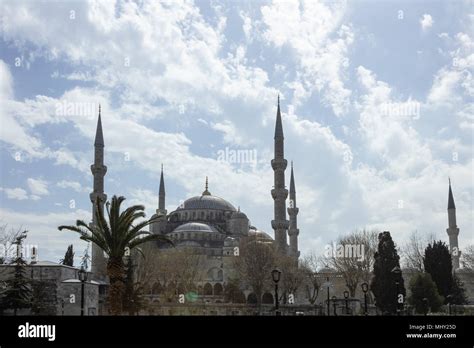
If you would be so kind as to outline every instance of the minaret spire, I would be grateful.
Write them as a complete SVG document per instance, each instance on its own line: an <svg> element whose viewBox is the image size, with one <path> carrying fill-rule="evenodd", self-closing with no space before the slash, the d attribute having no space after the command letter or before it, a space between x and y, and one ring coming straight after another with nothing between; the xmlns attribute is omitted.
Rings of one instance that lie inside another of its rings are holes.
<svg viewBox="0 0 474 348"><path fill-rule="evenodd" d="M277 113L276 117L274 141L274 158L271 163L274 173L274 187L271 191L271 194L274 200L274 219L271 223L275 233L275 242L277 250L282 253L287 253L287 231L289 224L288 220L286 218L286 199L288 195L288 191L285 187L285 170L287 166L287 162L284 158L284 140L282 122L280 109L279 96L278 97Z"/></svg>
<svg viewBox="0 0 474 348"><path fill-rule="evenodd" d="M288 210L289 220L289 227L288 232L290 243L290 255L297 259L301 253L298 250L298 240L299 230L297 226L297 217L299 210L296 204L296 195L294 175L293 166L293 162L291 162L290 190L289 199L290 197Z"/></svg>
<svg viewBox="0 0 474 348"><path fill-rule="evenodd" d="M166 213L165 204L165 185L164 181L163 164L161 166L161 172L159 190L159 201L158 210Z"/></svg>
<svg viewBox="0 0 474 348"><path fill-rule="evenodd" d="M97 146L104 146L104 141L102 128L101 115L101 106L99 103L99 109L98 120L96 129L96 133L94 145Z"/></svg>
<svg viewBox="0 0 474 348"><path fill-rule="evenodd" d="M205 185L205 189L202 194L203 196L206 195L211 195L211 194L208 190L208 178L206 175Z"/></svg>
<svg viewBox="0 0 474 348"><path fill-rule="evenodd" d="M107 199L107 196L104 192L104 177L107 171L107 168L104 164L104 142L101 118L101 108L99 103L99 112L97 124L96 133L94 144L94 162L91 166L91 172L93 176L93 191L90 195L90 199L92 204L92 226L97 225L97 218L96 216L98 207L103 211L104 205ZM104 279L106 272L106 264L103 252L94 242L92 245L92 256L91 271L96 279ZM97 207L97 202L99 203Z"/></svg>
<svg viewBox="0 0 474 348"><path fill-rule="evenodd" d="M448 196L448 224L447 233L449 237L449 245L452 258L453 271L459 268L459 262L461 251L459 250L458 241L459 229L456 223L456 209L455 205L452 191L450 178L448 178L449 185Z"/></svg>
<svg viewBox="0 0 474 348"><path fill-rule="evenodd" d="M451 183L450 178L448 178L449 184L448 201L448 209L455 209L455 205L453 196L451 187Z"/></svg>

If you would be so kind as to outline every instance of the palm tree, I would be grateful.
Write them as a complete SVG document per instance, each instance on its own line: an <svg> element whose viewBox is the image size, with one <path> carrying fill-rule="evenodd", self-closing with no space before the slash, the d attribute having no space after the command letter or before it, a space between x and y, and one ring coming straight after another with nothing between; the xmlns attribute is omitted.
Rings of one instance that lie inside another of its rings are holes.
<svg viewBox="0 0 474 348"><path fill-rule="evenodd" d="M108 255L107 268L107 274L110 281L109 298L110 312L114 315L120 315L122 312L122 299L124 291L124 281L125 269L123 259L127 249L130 251L140 245L149 241L156 240L165 243L173 244L170 240L164 236L152 234L150 232L141 230L162 217L160 216L134 224L134 220L145 217L144 209L144 205L134 205L120 212L120 207L125 198L121 196L118 197L114 195L111 202L107 202L106 206L109 222L104 218L103 209L97 199L96 204L96 225L89 225L82 220L76 220L76 226L58 226L59 231L65 229L79 233L82 240L93 242Z"/></svg>

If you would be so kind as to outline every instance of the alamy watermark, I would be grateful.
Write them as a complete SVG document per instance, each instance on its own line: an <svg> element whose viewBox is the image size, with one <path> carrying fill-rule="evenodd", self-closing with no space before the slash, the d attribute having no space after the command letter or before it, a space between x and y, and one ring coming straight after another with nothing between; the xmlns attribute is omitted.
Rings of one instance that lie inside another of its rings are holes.
<svg viewBox="0 0 474 348"><path fill-rule="evenodd" d="M257 165L257 149L234 149L227 147L217 151L217 161L222 162L226 162L232 164L246 164Z"/></svg>
<svg viewBox="0 0 474 348"><path fill-rule="evenodd" d="M364 261L365 257L365 244L340 244L334 243L332 244L327 244L325 247L325 251L324 253L325 257L342 258L353 258L358 260L356 261Z"/></svg>
<svg viewBox="0 0 474 348"><path fill-rule="evenodd" d="M420 117L420 102L410 101L410 100L406 102L394 102L382 103L380 106L380 111L382 116L399 117L413 117L414 120L418 120Z"/></svg>
<svg viewBox="0 0 474 348"><path fill-rule="evenodd" d="M37 256L38 252L38 246L34 245L24 244L20 246L15 243L8 242L4 244L0 244L0 257L6 260L10 260L19 257L29 259L36 261Z"/></svg>
<svg viewBox="0 0 474 348"><path fill-rule="evenodd" d="M56 115L61 116L81 116L91 118L95 117L98 111L96 103L86 102L71 102L64 99L61 103L56 103L55 107L55 111Z"/></svg>

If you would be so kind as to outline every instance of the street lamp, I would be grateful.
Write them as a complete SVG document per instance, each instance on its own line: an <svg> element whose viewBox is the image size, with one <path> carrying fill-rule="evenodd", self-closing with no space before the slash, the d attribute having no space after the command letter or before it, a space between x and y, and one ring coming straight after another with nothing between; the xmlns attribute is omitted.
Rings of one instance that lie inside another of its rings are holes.
<svg viewBox="0 0 474 348"><path fill-rule="evenodd" d="M397 316L401 315L400 314L400 311L398 299L400 291L399 288L399 280L402 272L400 268L401 267L395 266L392 270L392 275L393 273L395 277L396 291L396 308Z"/></svg>
<svg viewBox="0 0 474 348"><path fill-rule="evenodd" d="M78 273L79 280L81 281L81 316L84 316L84 305L85 283L87 280L88 275L83 266L81 268Z"/></svg>
<svg viewBox="0 0 474 348"><path fill-rule="evenodd" d="M347 316L349 314L348 301L349 296L349 292L347 290L343 292L344 297L345 301L346 313Z"/></svg>
<svg viewBox="0 0 474 348"><path fill-rule="evenodd" d="M334 315L335 316L337 316L336 307L336 302L337 298L336 296L332 296L333 305Z"/></svg>
<svg viewBox="0 0 474 348"><path fill-rule="evenodd" d="M449 295L445 298L447 299L448 309L448 314L451 315L451 307L452 297L454 296L450 295Z"/></svg>
<svg viewBox="0 0 474 348"><path fill-rule="evenodd" d="M278 283L280 280L281 276L281 272L279 269L275 268L271 273L273 281L274 281L275 285L275 314L276 316L280 316L281 314L279 310L279 306L278 289Z"/></svg>
<svg viewBox="0 0 474 348"><path fill-rule="evenodd" d="M325 287L327 288L327 313L329 317L330 315L330 288L332 284L329 281L329 276L326 277L326 281L322 286L322 288Z"/></svg>
<svg viewBox="0 0 474 348"><path fill-rule="evenodd" d="M424 315L427 316L427 315L429 308L428 300L426 297L422 299L424 310Z"/></svg>
<svg viewBox="0 0 474 348"><path fill-rule="evenodd" d="M364 294L364 314L367 315L368 315L367 304L367 294L369 287L368 283L365 282L361 284L362 290Z"/></svg>

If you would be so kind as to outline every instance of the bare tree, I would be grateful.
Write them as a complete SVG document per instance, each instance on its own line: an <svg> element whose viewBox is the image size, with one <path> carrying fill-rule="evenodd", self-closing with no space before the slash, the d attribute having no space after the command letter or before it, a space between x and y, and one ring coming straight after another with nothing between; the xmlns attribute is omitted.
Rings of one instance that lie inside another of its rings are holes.
<svg viewBox="0 0 474 348"><path fill-rule="evenodd" d="M372 269L374 261L374 254L377 249L378 237L378 232L362 230L353 232L346 236L340 237L336 243L332 243L328 253L325 256L325 263L330 267L334 269L343 276L351 297L354 297L358 286L362 281L368 282L370 281Z"/></svg>
<svg viewBox="0 0 474 348"><path fill-rule="evenodd" d="M280 285L282 290L281 294L281 298L286 305L289 295L295 295L297 291L303 283L305 276L304 269L301 268L295 258L290 256L275 254L276 264L282 272L281 277Z"/></svg>
<svg viewBox="0 0 474 348"><path fill-rule="evenodd" d="M0 264L7 263L16 256L16 250L14 245L16 241L24 231L24 230L21 226L16 229L12 227L8 228L8 224L0 225Z"/></svg>
<svg viewBox="0 0 474 348"><path fill-rule="evenodd" d="M160 297L169 302L175 301L179 294L185 294L191 291L196 291L198 282L203 279L203 268L204 256L193 253L192 250L183 248L162 250L157 253L155 245L147 245L143 250L144 257L139 261L137 269L137 275L138 281L144 289L153 289L157 284Z"/></svg>
<svg viewBox="0 0 474 348"><path fill-rule="evenodd" d="M303 284L308 301L313 305L315 304L318 296L321 285L317 272L321 267L322 263L321 258L314 254L310 254L303 258L300 264L300 269L303 275Z"/></svg>
<svg viewBox="0 0 474 348"><path fill-rule="evenodd" d="M463 251L461 254L461 263L463 267L463 268L467 269L471 271L474 271L474 245L468 245Z"/></svg>
<svg viewBox="0 0 474 348"><path fill-rule="evenodd" d="M408 241L401 249L401 253L403 265L408 268L413 268L420 272L424 272L424 264L423 259L425 250L428 244L435 239L435 235L429 235L424 238L416 231L411 233Z"/></svg>
<svg viewBox="0 0 474 348"><path fill-rule="evenodd" d="M240 246L240 256L234 259L234 266L238 274L241 281L247 284L251 287L257 298L257 305L260 306L263 293L266 289L270 288L272 284L271 277L271 272L276 264L276 252L272 244L263 242L255 237L247 237L241 239Z"/></svg>

